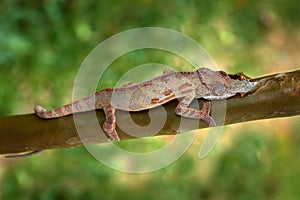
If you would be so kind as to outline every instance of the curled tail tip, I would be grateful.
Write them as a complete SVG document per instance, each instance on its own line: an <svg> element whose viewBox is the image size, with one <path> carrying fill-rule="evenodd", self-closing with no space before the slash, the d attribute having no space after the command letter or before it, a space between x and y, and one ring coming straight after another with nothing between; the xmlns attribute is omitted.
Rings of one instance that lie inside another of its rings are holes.
<svg viewBox="0 0 300 200"><path fill-rule="evenodd" d="M41 106L37 105L33 107L35 108L34 109L35 113L41 113L46 112L46 109Z"/></svg>
<svg viewBox="0 0 300 200"><path fill-rule="evenodd" d="M46 111L47 110L42 107L38 105L36 105L35 107L34 105L34 110L35 114L39 116L40 117L44 117L44 115L43 115Z"/></svg>

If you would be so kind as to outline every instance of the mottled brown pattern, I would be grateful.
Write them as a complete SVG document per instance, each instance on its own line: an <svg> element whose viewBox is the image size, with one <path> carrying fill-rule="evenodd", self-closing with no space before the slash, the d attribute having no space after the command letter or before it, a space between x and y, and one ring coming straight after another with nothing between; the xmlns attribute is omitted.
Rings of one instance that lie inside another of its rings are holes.
<svg viewBox="0 0 300 200"><path fill-rule="evenodd" d="M183 84L178 87L178 91L180 91L192 86L193 85L189 83L185 83Z"/></svg>
<svg viewBox="0 0 300 200"><path fill-rule="evenodd" d="M190 90L181 91L180 94L183 95L193 92L193 89L188 89Z"/></svg>
<svg viewBox="0 0 300 200"><path fill-rule="evenodd" d="M162 100L158 101L159 104L161 104L169 101L174 99L175 97L175 95L171 95L171 96L166 97Z"/></svg>
<svg viewBox="0 0 300 200"><path fill-rule="evenodd" d="M151 104L157 104L159 100L159 98L152 98L151 100Z"/></svg>
<svg viewBox="0 0 300 200"><path fill-rule="evenodd" d="M172 90L170 89L169 89L163 93L165 94L163 95L168 96L172 94Z"/></svg>
<svg viewBox="0 0 300 200"><path fill-rule="evenodd" d="M207 122L211 126L215 125L215 121L209 114L211 108L209 100L205 102L202 109L200 110L193 109L188 107L194 98L203 98L208 100L219 99L225 99L235 95L237 93L245 93L251 91L255 85L247 80L238 80L230 77L224 72L215 71L205 68L199 68L198 70L191 72L174 72L171 70L166 70L164 75L160 76L144 82L135 84L131 83L118 88L106 88L98 91L93 95L89 96L57 109L46 111L42 106L34 106L35 114L42 118L55 118L80 112L97 109L103 109L106 116L106 120L103 126L103 128L110 140L117 141L119 137L115 129L115 109L121 109L129 111L138 111L152 108L177 98L182 98L175 110L176 114L180 115L184 117L201 119ZM225 89L225 93L212 94L210 92L215 85L222 85Z"/></svg>

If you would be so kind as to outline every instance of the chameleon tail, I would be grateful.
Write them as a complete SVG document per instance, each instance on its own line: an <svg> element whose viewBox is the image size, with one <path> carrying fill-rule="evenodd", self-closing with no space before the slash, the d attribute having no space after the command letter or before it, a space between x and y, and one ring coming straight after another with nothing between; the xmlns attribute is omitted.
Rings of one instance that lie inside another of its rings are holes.
<svg viewBox="0 0 300 200"><path fill-rule="evenodd" d="M56 109L47 111L46 109L38 105L35 106L34 109L35 114L41 118L56 118L68 115L75 113L88 111L96 109L95 108L95 106L94 95L87 97L61 107Z"/></svg>
<svg viewBox="0 0 300 200"><path fill-rule="evenodd" d="M42 106L36 105L34 108L34 110L35 114L41 118L56 118L67 115L72 114L72 106L70 105L66 105L62 107L54 109L55 110L50 110L48 111L44 108Z"/></svg>

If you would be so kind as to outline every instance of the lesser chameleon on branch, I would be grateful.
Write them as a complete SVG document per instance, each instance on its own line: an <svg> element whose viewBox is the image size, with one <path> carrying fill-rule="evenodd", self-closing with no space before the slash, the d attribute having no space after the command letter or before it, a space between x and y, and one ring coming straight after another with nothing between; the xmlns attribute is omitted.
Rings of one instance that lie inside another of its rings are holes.
<svg viewBox="0 0 300 200"><path fill-rule="evenodd" d="M99 90L92 95L76 101L72 103L53 110L47 111L42 107L37 105L34 108L35 113L42 118L56 118L75 113L98 109L103 109L105 113L106 117L103 128L110 140L115 141L120 140L115 128L115 109L130 111L139 111L149 109L165 103L174 99L181 99L175 110L175 114L185 117L205 120L211 127L216 125L215 120L210 116L211 104L210 100L219 100L228 98L240 93L247 93L253 89L254 83L247 80L239 80L231 78L228 74L223 71L213 71L207 68L201 68L192 72L176 72L169 69L165 70L163 75L140 83L126 85L119 88L108 88ZM201 98L205 99L202 109L198 110L188 107L194 98Z"/></svg>

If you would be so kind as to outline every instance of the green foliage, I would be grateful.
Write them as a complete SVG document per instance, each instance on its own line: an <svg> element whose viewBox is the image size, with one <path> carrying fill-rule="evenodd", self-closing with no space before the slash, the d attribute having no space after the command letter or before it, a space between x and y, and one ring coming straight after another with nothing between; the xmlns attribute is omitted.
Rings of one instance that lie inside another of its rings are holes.
<svg viewBox="0 0 300 200"><path fill-rule="evenodd" d="M138 1L94 1L64 0L32 1L2 0L0 6L0 116L11 115L31 112L34 104L44 105L48 108L56 107L71 101L73 81L82 61L95 46L110 36L132 28L151 26L160 26L183 32L193 38L204 46L222 68L226 67L230 72L243 71L247 74L256 76L282 69L277 66L295 66L298 61L298 44L300 6L297 0L254 1L246 0L222 1L218 2L206 0L196 1L191 0L159 1L146 0ZM106 167L90 157L83 147L64 150L54 150L22 160L1 162L3 166L0 183L1 189L0 198L4 199L143 199L299 199L298 185L300 176L299 169L299 136L297 132L298 122L296 117L291 124L274 125L274 129L257 127L265 125L261 123L251 123L252 128L231 129L223 136L232 142L230 147L224 145L226 139L220 141L215 150L208 158L201 160L197 158L199 143L192 146L191 150L170 166L156 172L139 175L122 173ZM150 62L155 62L168 65L180 69L188 65L184 60L178 62L176 56L153 50L141 50L129 53L116 60L106 72L98 87L111 87L131 67ZM144 141L138 151L145 152L160 147L165 142L155 142L150 148L148 143ZM133 150L141 143L137 140L118 144L122 149ZM238 129L239 137L231 138L232 129ZM276 129L286 131L282 133ZM143 78L142 72L139 76Z"/></svg>

